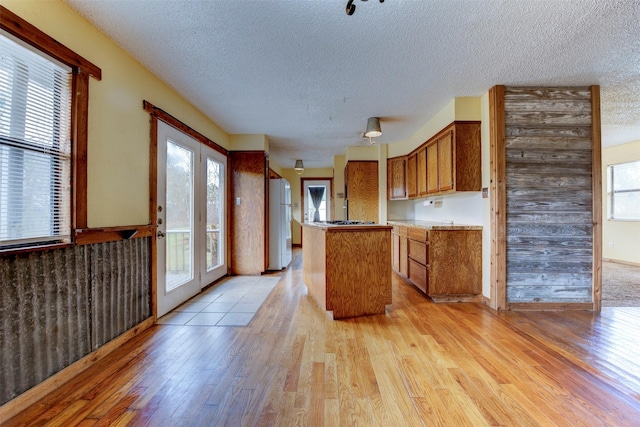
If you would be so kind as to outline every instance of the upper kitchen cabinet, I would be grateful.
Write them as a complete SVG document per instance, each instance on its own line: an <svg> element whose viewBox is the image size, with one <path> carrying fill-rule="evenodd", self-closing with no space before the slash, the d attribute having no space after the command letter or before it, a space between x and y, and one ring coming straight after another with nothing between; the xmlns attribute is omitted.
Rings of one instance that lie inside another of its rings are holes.
<svg viewBox="0 0 640 427"><path fill-rule="evenodd" d="M429 173L434 172L437 177L437 192L468 191L481 191L481 153L480 122L454 122L430 140L435 141L437 148L437 171L432 171L428 169ZM428 157L433 152L428 151Z"/></svg>
<svg viewBox="0 0 640 427"><path fill-rule="evenodd" d="M398 157L387 159L387 180L388 200L398 200L407 199L407 156Z"/></svg>
<svg viewBox="0 0 640 427"><path fill-rule="evenodd" d="M417 155L417 171L416 175L417 183L417 196L423 196L427 194L427 151L426 147L423 147L418 150Z"/></svg>
<svg viewBox="0 0 640 427"><path fill-rule="evenodd" d="M416 192L409 191L409 198L459 191L481 191L481 155L480 122L465 122L452 123L411 153L408 158L416 157Z"/></svg>
<svg viewBox="0 0 640 427"><path fill-rule="evenodd" d="M347 219L352 220L359 220L378 223L379 213L378 186L378 161L348 161L345 168L345 197L347 201Z"/></svg>
<svg viewBox="0 0 640 427"><path fill-rule="evenodd" d="M417 195L417 152L413 152L407 156L407 194L408 198L415 198Z"/></svg>
<svg viewBox="0 0 640 427"><path fill-rule="evenodd" d="M241 275L257 275L262 273L266 270L268 259L267 215L268 207L268 186L269 166L268 155L263 151L232 151L230 155L231 170L230 237L230 266L232 274Z"/></svg>

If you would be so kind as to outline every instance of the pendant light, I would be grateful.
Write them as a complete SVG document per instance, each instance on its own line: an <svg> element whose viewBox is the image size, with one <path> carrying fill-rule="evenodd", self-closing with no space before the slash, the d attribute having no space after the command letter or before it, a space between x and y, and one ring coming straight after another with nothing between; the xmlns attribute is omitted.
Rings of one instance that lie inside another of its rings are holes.
<svg viewBox="0 0 640 427"><path fill-rule="evenodd" d="M370 117L367 122L366 130L364 134L366 137L371 138L377 137L382 135L382 133L379 118L377 117Z"/></svg>
<svg viewBox="0 0 640 427"><path fill-rule="evenodd" d="M304 171L303 161L299 159L297 160L296 160L294 169L297 174L301 175Z"/></svg>

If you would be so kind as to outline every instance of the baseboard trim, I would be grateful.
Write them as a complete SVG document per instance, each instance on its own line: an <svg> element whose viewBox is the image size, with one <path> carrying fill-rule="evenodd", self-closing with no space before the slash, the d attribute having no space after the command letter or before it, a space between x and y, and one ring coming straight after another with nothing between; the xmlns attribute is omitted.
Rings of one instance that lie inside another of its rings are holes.
<svg viewBox="0 0 640 427"><path fill-rule="evenodd" d="M603 258L602 261L606 262L610 262L620 264L632 266L636 266L640 267L640 263L633 262L629 261L620 260L608 258Z"/></svg>
<svg viewBox="0 0 640 427"><path fill-rule="evenodd" d="M549 311L570 310L589 311L593 311L594 307L593 303L542 303L534 302L532 303L507 303L507 310L520 311Z"/></svg>
<svg viewBox="0 0 640 427"><path fill-rule="evenodd" d="M155 323L153 317L150 317L123 334L115 338L96 350L92 352L60 371L6 403L0 407L0 425L35 403L40 399L59 387L66 383L90 367L113 351L152 326Z"/></svg>

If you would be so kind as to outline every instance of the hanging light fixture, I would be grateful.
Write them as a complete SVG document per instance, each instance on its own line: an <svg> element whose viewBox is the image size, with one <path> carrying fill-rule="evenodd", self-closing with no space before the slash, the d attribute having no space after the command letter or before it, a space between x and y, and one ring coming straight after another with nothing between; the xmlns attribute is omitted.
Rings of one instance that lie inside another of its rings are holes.
<svg viewBox="0 0 640 427"><path fill-rule="evenodd" d="M377 117L370 117L367 122L366 132L365 130L364 136L369 138L370 143L373 144L376 142L371 139L382 135L382 133L379 118Z"/></svg>
<svg viewBox="0 0 640 427"><path fill-rule="evenodd" d="M301 175L304 171L303 161L299 159L297 160L296 160L294 169L297 174Z"/></svg>

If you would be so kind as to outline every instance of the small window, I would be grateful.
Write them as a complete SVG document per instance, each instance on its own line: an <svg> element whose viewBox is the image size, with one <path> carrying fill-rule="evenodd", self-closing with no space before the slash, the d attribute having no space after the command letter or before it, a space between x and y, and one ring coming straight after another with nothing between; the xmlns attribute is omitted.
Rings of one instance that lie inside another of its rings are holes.
<svg viewBox="0 0 640 427"><path fill-rule="evenodd" d="M612 165L608 167L608 182L607 189L609 205L609 218L615 220L640 220L640 160L631 162Z"/></svg>
<svg viewBox="0 0 640 427"><path fill-rule="evenodd" d="M69 242L71 238L71 102L72 71L69 67L26 45L0 30L0 248L18 247L36 244Z"/></svg>

